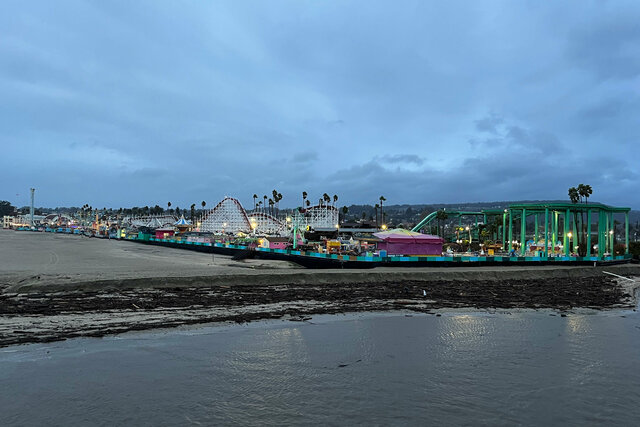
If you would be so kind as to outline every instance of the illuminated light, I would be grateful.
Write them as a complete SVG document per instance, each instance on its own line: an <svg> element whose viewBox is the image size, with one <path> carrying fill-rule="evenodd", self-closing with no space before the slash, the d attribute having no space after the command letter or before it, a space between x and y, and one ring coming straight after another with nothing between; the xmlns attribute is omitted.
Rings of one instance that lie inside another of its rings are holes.
<svg viewBox="0 0 640 427"><path fill-rule="evenodd" d="M382 230L386 230L387 229L387 225L386 224L382 224L381 228Z"/></svg>
<svg viewBox="0 0 640 427"><path fill-rule="evenodd" d="M567 235L568 238L572 238L572 233L570 232L568 232Z"/></svg>

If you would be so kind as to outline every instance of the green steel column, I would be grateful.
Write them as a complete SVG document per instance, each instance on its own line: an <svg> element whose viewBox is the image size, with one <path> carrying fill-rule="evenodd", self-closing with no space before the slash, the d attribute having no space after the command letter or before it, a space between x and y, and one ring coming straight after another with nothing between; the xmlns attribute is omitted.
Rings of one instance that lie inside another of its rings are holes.
<svg viewBox="0 0 640 427"><path fill-rule="evenodd" d="M555 247L555 231L554 233L555 227L555 211L551 211L550 214L551 214L550 223L550 234L551 248L551 252L554 253Z"/></svg>
<svg viewBox="0 0 640 427"><path fill-rule="evenodd" d="M522 209L521 228L521 252L522 256L525 256L526 252L526 209L524 208Z"/></svg>
<svg viewBox="0 0 640 427"><path fill-rule="evenodd" d="M538 233L538 213L536 213L535 216L535 224L534 239L536 246L538 243L539 238Z"/></svg>
<svg viewBox="0 0 640 427"><path fill-rule="evenodd" d="M609 250L609 216L608 212L603 212L604 224L604 237L603 246L604 253L607 253Z"/></svg>
<svg viewBox="0 0 640 427"><path fill-rule="evenodd" d="M587 257L591 256L591 220L592 222L591 213L591 209L588 209L587 214L587 234L586 243L587 247L586 250L586 255Z"/></svg>
<svg viewBox="0 0 640 427"><path fill-rule="evenodd" d="M564 217L564 229L563 244L565 256L569 256L570 252L570 250L569 252L570 241L568 237L570 222L570 210L566 209Z"/></svg>
<svg viewBox="0 0 640 427"><path fill-rule="evenodd" d="M505 238L506 234L506 210L503 214L502 236L503 248L503 250L507 250L506 242Z"/></svg>
<svg viewBox="0 0 640 427"><path fill-rule="evenodd" d="M578 226L575 221L575 217L573 223L573 249L576 253L576 246L578 242Z"/></svg>
<svg viewBox="0 0 640 427"><path fill-rule="evenodd" d="M625 215L625 254L629 254L629 212L626 212Z"/></svg>
<svg viewBox="0 0 640 427"><path fill-rule="evenodd" d="M555 252L555 245L557 242L559 238L558 230L559 216L559 212L555 211L554 210L553 217L553 244L554 254Z"/></svg>
<svg viewBox="0 0 640 427"><path fill-rule="evenodd" d="M508 250L510 251L512 247L513 235L513 213L511 209L509 209L509 235Z"/></svg>
<svg viewBox="0 0 640 427"><path fill-rule="evenodd" d="M598 257L602 257L604 255L606 243L605 237L604 235L606 220L604 213L600 208L598 211Z"/></svg>
<svg viewBox="0 0 640 427"><path fill-rule="evenodd" d="M556 246L556 211L551 211L551 252L555 254Z"/></svg>
<svg viewBox="0 0 640 427"><path fill-rule="evenodd" d="M544 256L548 258L548 237L549 223L548 225L549 217L549 212L548 208L545 208L545 216L544 239L545 243L544 250Z"/></svg>
<svg viewBox="0 0 640 427"><path fill-rule="evenodd" d="M610 212L610 220L611 226L609 234L610 244L609 248L610 248L609 252L613 257L614 253L614 243L615 227L614 216L614 212Z"/></svg>

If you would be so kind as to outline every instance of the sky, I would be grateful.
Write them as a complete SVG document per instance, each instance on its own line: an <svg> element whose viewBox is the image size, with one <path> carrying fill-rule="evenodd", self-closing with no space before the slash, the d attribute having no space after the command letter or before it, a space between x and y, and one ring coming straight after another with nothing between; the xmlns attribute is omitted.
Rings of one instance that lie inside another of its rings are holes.
<svg viewBox="0 0 640 427"><path fill-rule="evenodd" d="M317 1L40 1L4 0L0 20L0 196L18 206L28 205L30 187L36 187L36 206L69 206L120 207L154 205L188 206L205 200L210 207L226 196L236 197L246 206L252 206L252 195L270 195L274 188L283 194L282 207L299 206L303 190L313 202L324 193L339 195L338 204L374 204L382 194L390 205L516 200L567 199L567 189L582 182L593 187L591 200L640 209L640 1L607 1Z"/></svg>

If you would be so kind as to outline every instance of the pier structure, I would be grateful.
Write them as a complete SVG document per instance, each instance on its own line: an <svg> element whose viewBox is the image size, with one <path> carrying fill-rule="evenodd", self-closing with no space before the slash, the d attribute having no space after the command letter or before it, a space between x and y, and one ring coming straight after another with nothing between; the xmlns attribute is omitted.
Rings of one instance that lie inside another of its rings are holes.
<svg viewBox="0 0 640 427"><path fill-rule="evenodd" d="M526 255L528 238L537 247L539 242L543 240L540 256L547 257L555 250L556 244L561 240L563 254L568 257L571 253L571 246L583 256L589 257L593 256L602 257L607 253L612 254L614 250L616 224L619 222L615 219L616 215L624 216L624 234L625 254L629 254L629 216L630 208L609 206L599 203L563 203L532 203L511 205L506 209L489 209L476 212L464 211L446 211L447 218L459 217L460 225L464 216L475 218L476 236L480 217L484 220L481 224L487 224L487 217L502 216L502 225L497 234L501 236L503 248L507 252L510 248L519 249L522 256ZM419 231L437 219L437 212L431 212L411 230ZM533 216L533 234L527 227ZM593 247L597 241L597 249ZM517 228L519 224L519 234Z"/></svg>

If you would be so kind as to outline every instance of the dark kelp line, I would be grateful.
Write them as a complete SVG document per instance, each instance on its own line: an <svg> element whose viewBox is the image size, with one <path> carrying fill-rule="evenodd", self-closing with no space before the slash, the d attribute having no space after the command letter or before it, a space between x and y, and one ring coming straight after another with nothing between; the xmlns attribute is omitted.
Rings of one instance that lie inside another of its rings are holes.
<svg viewBox="0 0 640 427"><path fill-rule="evenodd" d="M586 277L537 280L421 281L309 285L260 285L193 287L166 289L134 289L115 291L8 294L0 295L0 315L9 320L21 319L18 327L5 326L0 334L0 347L23 343L46 342L81 336L97 337L129 331L213 322L234 322L243 323L255 320L288 317L292 320L302 320L311 315L367 311L408 310L427 313L442 308L511 309L518 308L567 310L578 307L601 309L633 306L633 299L628 290L608 277Z"/></svg>

